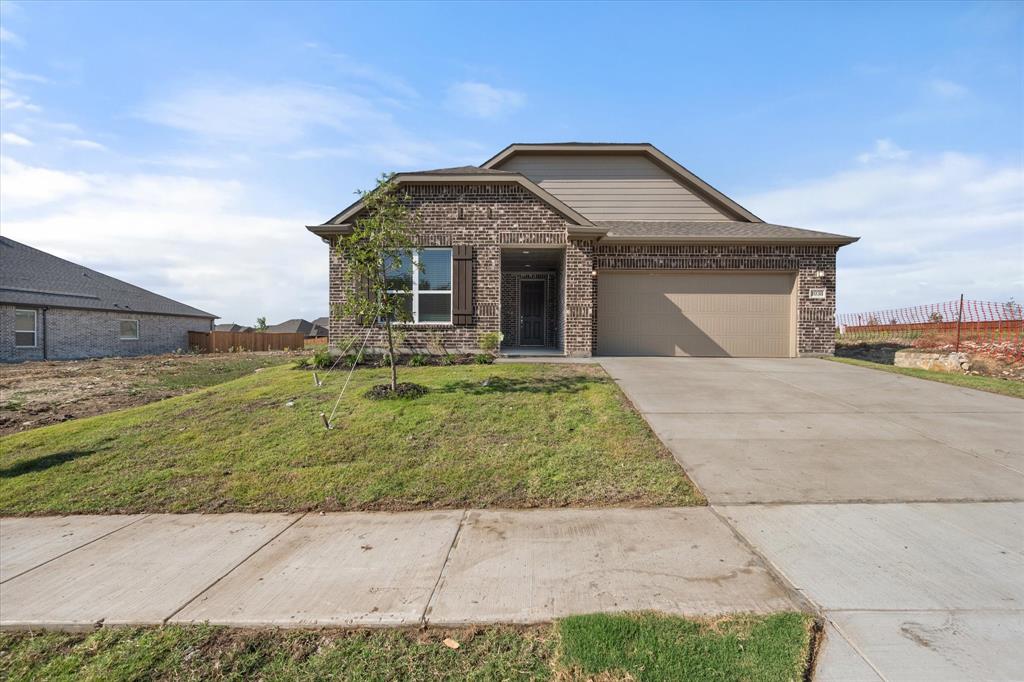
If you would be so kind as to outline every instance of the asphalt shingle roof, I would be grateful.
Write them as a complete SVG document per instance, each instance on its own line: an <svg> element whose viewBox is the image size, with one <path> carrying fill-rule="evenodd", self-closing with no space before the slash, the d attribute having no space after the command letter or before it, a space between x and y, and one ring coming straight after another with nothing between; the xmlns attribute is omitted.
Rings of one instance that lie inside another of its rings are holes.
<svg viewBox="0 0 1024 682"><path fill-rule="evenodd" d="M479 167L477 166L468 165L464 166L426 170L405 172L401 175L431 174L436 175L467 175L471 174L488 175L514 175L519 174L509 171Z"/></svg>
<svg viewBox="0 0 1024 682"><path fill-rule="evenodd" d="M657 239L661 238L687 240L764 240L805 241L812 242L816 241L853 242L856 238L832 233L758 222L728 221L595 221L595 225L609 229L605 238L612 239Z"/></svg>
<svg viewBox="0 0 1024 682"><path fill-rule="evenodd" d="M5 237L0 237L0 302L9 304L157 314L181 316L213 318L217 316L28 246Z"/></svg>

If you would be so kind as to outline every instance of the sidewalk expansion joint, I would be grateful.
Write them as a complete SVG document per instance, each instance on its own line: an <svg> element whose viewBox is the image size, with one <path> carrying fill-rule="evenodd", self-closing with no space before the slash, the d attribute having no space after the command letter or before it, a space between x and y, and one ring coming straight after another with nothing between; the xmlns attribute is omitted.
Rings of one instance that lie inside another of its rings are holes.
<svg viewBox="0 0 1024 682"><path fill-rule="evenodd" d="M153 515L148 513L135 520L127 523L82 544L68 550L41 563L0 581L0 585L35 570L71 553L83 548L148 518Z"/></svg>
<svg viewBox="0 0 1024 682"><path fill-rule="evenodd" d="M166 624L175 616L207 592L249 560L256 554L283 534L308 515L307 511L298 516L279 531L243 558L222 575L187 600L180 606L162 620L162 624Z"/></svg>
<svg viewBox="0 0 1024 682"><path fill-rule="evenodd" d="M464 509L462 513L458 526L450 544L440 571L426 603L424 610L419 620L420 627L426 627L427 623L427 618L433 607L437 595L441 586L452 554L456 546L462 530L469 513L469 509Z"/></svg>

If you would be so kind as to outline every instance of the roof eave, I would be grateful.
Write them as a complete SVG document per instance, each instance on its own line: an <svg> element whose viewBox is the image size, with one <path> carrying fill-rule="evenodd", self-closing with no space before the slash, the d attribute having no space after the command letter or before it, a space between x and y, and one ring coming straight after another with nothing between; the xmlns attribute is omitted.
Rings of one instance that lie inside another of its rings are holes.
<svg viewBox="0 0 1024 682"><path fill-rule="evenodd" d="M402 173L394 175L394 180L400 184L498 184L515 183L520 185L549 205L551 208L576 225L599 231L603 234L607 230L596 226L588 219L523 175L515 173L497 175L493 174L440 174L418 173ZM360 199L322 225L307 226L307 229L321 237L347 233L351 231L349 221L357 215L362 208L362 200Z"/></svg>
<svg viewBox="0 0 1024 682"><path fill-rule="evenodd" d="M802 245L811 246L830 245L840 247L859 241L860 237L814 238L762 238L740 237L702 236L655 236L609 235L601 240L601 244L630 244L645 243L652 244L675 243L712 244L729 244L758 245L763 244L780 245Z"/></svg>

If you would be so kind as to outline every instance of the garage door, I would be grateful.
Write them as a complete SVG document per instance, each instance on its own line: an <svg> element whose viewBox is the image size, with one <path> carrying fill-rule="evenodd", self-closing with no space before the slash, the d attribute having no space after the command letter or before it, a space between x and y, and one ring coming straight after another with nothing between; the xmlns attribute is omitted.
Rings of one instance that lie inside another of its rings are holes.
<svg viewBox="0 0 1024 682"><path fill-rule="evenodd" d="M724 273L600 272L598 280L598 325L597 352L602 355L707 356L715 357L791 357L794 273Z"/></svg>

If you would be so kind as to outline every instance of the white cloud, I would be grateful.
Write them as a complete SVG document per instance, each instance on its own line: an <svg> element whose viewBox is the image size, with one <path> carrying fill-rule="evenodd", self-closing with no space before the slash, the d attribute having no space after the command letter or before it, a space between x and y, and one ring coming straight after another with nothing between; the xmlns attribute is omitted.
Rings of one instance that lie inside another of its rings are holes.
<svg viewBox="0 0 1024 682"><path fill-rule="evenodd" d="M13 159L5 157L0 159L0 205L6 210L13 210L51 203L71 196L85 194L90 188L90 179L85 175L25 165Z"/></svg>
<svg viewBox="0 0 1024 682"><path fill-rule="evenodd" d="M877 161L894 161L907 159L910 155L909 151L903 149L894 144L890 139L880 139L875 141L873 150L861 154L857 156L857 160L865 164Z"/></svg>
<svg viewBox="0 0 1024 682"><path fill-rule="evenodd" d="M11 110L22 110L32 112L37 112L41 111L41 107L32 103L29 98L18 93L7 87L0 86L0 109Z"/></svg>
<svg viewBox="0 0 1024 682"><path fill-rule="evenodd" d="M313 51L319 55L339 73L355 80L364 82L383 90L390 91L401 97L408 99L415 99L419 97L419 93L401 77L378 68L358 61L346 54L329 50L315 42L305 42L302 47Z"/></svg>
<svg viewBox="0 0 1024 682"><path fill-rule="evenodd" d="M526 102L526 97L523 93L513 90L497 88L488 84L480 82L467 81L454 84L448 90L446 105L449 109L460 114L483 118L496 118L510 113L523 107Z"/></svg>
<svg viewBox="0 0 1024 682"><path fill-rule="evenodd" d="M949 80L943 79L932 79L926 83L929 92L940 97L950 99L958 99L963 97L968 94L968 90L965 86Z"/></svg>
<svg viewBox="0 0 1024 682"><path fill-rule="evenodd" d="M67 140L67 144L72 147L89 150L100 151L107 151L107 147L102 144L88 139L73 139Z"/></svg>
<svg viewBox="0 0 1024 682"><path fill-rule="evenodd" d="M1014 165L998 166L978 157L949 152L930 157L903 157L885 165L862 167L752 196L741 202L766 221L862 237L860 242L839 250L839 308L850 312L951 300L963 293L971 298L1001 301L1015 295L1019 299L1024 288L1024 169Z"/></svg>
<svg viewBox="0 0 1024 682"><path fill-rule="evenodd" d="M321 127L344 131L373 122L386 123L387 116L379 111L367 99L330 88L301 85L281 85L277 86L252 86L228 88L203 87L186 89L149 103L142 108L140 115L146 120L202 136L245 142L252 145L269 146L290 142L302 137L312 128Z"/></svg>
<svg viewBox="0 0 1024 682"><path fill-rule="evenodd" d="M15 133L9 132L0 133L0 141L4 144L15 146L32 146L32 142L28 139Z"/></svg>
<svg viewBox="0 0 1024 682"><path fill-rule="evenodd" d="M25 41L18 35L1 26L0 27L0 42L9 44L18 47L22 47L25 45Z"/></svg>
<svg viewBox="0 0 1024 682"><path fill-rule="evenodd" d="M46 84L51 82L48 78L36 74L26 73L5 67L0 67L0 80L5 81L22 81L33 82L42 84Z"/></svg>
<svg viewBox="0 0 1024 682"><path fill-rule="evenodd" d="M238 322L253 322L258 315L267 315L272 322L298 316L310 319L327 313L327 247L301 227L309 220L248 209L252 191L235 181L216 181L180 175L133 174L125 175L88 175L31 166L4 159L0 189L4 235Z"/></svg>

